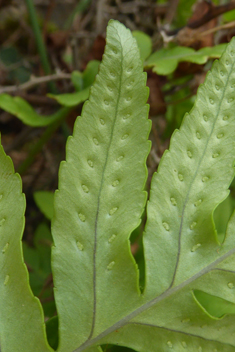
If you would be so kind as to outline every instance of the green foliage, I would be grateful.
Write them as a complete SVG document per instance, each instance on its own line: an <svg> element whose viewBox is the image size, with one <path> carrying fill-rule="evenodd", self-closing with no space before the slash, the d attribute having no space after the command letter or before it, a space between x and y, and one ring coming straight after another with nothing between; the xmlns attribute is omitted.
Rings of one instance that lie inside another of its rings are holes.
<svg viewBox="0 0 235 352"><path fill-rule="evenodd" d="M93 83L95 79L95 77L98 72L98 70L100 62L96 60L93 60L88 63L87 67L84 71L83 73L77 72L79 71L74 71L72 74L72 81L75 88L77 92L57 95L49 94L47 95L57 100L57 102L64 106L71 107L76 106L82 102L83 102L88 99L89 95L90 88Z"/></svg>
<svg viewBox="0 0 235 352"><path fill-rule="evenodd" d="M1 234L0 239L1 252L0 261L1 272L0 277L0 310L1 314L0 325L0 331L1 351L32 351L39 352L51 350L48 345L45 338L45 329L43 319L42 309L38 300L33 295L29 286L28 279L27 270L22 257L21 239L23 231L24 223L25 199L22 193L20 177L14 171L12 161L5 154L1 146L0 153L0 162L1 166L0 177L1 180L0 185L1 202L0 209L0 230Z"/></svg>
<svg viewBox="0 0 235 352"><path fill-rule="evenodd" d="M193 6L198 2L195 0L179 0L178 7L177 5L177 10L175 18L174 23L177 27L181 27L187 24L188 20L191 16L193 11ZM219 2L220 1L216 0L212 0L212 4L213 3L218 6Z"/></svg>
<svg viewBox="0 0 235 352"><path fill-rule="evenodd" d="M152 51L152 42L150 37L146 34L140 31L133 31L132 34L136 40L140 51L140 57L143 61L143 62L148 58Z"/></svg>
<svg viewBox="0 0 235 352"><path fill-rule="evenodd" d="M107 30L107 43L100 69L90 93L90 97L75 125L73 136L69 138L66 151L66 161L62 163L59 175L59 189L55 195L55 205L52 232L54 243L52 253L52 263L58 321L54 316L47 324L48 341L53 348L57 348L59 331L58 352L100 352L102 346L114 344L128 347L138 351L165 352L186 350L196 352L210 351L234 352L235 274L234 258L235 254L234 239L235 213L230 217L224 242L219 242L213 219L213 211L229 194L228 188L234 176L235 80L235 39L230 43L220 61L215 63L204 84L199 89L196 101L190 113L185 116L180 129L173 134L169 150L163 156L159 167L152 180L150 198L147 207L147 221L143 240L145 263L145 292L140 292L138 268L130 251L129 236L138 227L145 205L147 196L144 190L147 173L145 162L151 145L147 140L150 128L148 117L146 76L142 71L142 63L137 45L130 32L118 22L111 21ZM14 173L12 163L1 148L0 153L0 216L0 243L2 250L0 258L0 339L2 352L44 352L52 350L46 339L41 306L29 289L27 272L22 259L21 241L25 204L19 176ZM31 264L38 269L38 262Z"/></svg>
<svg viewBox="0 0 235 352"><path fill-rule="evenodd" d="M214 219L217 232L218 238L220 242L223 242L226 231L226 227L235 207L235 201L231 194L229 194L229 195L215 210L213 214Z"/></svg>
<svg viewBox="0 0 235 352"><path fill-rule="evenodd" d="M37 113L33 108L27 101L20 97L13 97L7 94L0 94L0 108L12 114L20 119L24 124L35 127L47 126L60 119L61 117L62 110L59 110L55 113L51 115L47 116L43 116ZM63 94L59 95L47 94L51 97L55 99L62 105L66 107L73 107L83 102L88 99L90 87L93 82L98 71L99 61L93 60L88 63L86 70L82 73L75 71L72 74L72 81L75 87L78 91L74 93Z"/></svg>
<svg viewBox="0 0 235 352"><path fill-rule="evenodd" d="M175 71L177 67L179 62L185 61L186 62L190 62L198 64L205 64L209 58L219 58L225 49L227 44L220 44L213 47L206 47L201 49L197 51L191 48L181 46L177 46L173 48L164 48L152 54L148 59L146 63L146 67L151 67L153 71L161 75L167 75Z"/></svg>
<svg viewBox="0 0 235 352"><path fill-rule="evenodd" d="M34 199L36 204L40 210L45 216L47 219L52 220L54 212L54 204L53 206L54 199L54 195L52 192L46 191L38 191L34 193Z"/></svg>
<svg viewBox="0 0 235 352"><path fill-rule="evenodd" d="M165 135L170 136L175 129L180 127L183 118L186 112L191 110L195 100L195 95L192 96L192 93L190 87L190 82L191 76L187 76L182 78L174 80L174 79L167 83L163 89L165 91L171 91L176 87L180 87L180 89L176 89L175 93L170 95L165 95L165 99L167 106L167 110L165 115L167 122L167 126L165 131Z"/></svg>
<svg viewBox="0 0 235 352"><path fill-rule="evenodd" d="M0 108L14 115L20 119L24 124L35 127L47 126L60 119L61 117L61 111L63 110L59 110L55 113L51 115L47 116L43 116L37 113L29 103L25 100L20 97L13 97L7 94L1 94L0 97Z"/></svg>
<svg viewBox="0 0 235 352"><path fill-rule="evenodd" d="M193 6L196 2L196 0L179 0L179 3L177 7L177 13L175 23L176 26L181 27L186 24L188 20L192 14L192 8Z"/></svg>
<svg viewBox="0 0 235 352"><path fill-rule="evenodd" d="M189 62L203 65L211 58L219 58L226 47L227 44L222 44L212 47L206 47L196 51L194 49L186 47L176 46L172 48L163 48L155 52L151 56L152 48L151 38L146 34L140 31L133 31L133 35L137 42L139 48L141 60L142 60L145 70L150 68L159 75L168 75L174 72L180 62ZM91 60L87 65L87 66L83 73L76 71L72 71L71 80L75 88L75 92L62 94L53 94L49 93L48 96L56 100L61 106L72 108L84 102L88 99L91 85L92 85L98 72L100 62L96 60ZM61 114L61 110L49 116L43 116L37 113L29 103L20 97L13 97L7 94L0 94L0 108L14 115L27 125L35 127L46 126L60 119ZM178 114L181 113L180 108L176 107L176 111L178 108ZM188 107L191 106L189 102Z"/></svg>
<svg viewBox="0 0 235 352"><path fill-rule="evenodd" d="M84 106L82 116L76 122L73 136L67 144L67 160L61 166L59 178L59 190L55 195L55 217L53 222L52 231L55 245L52 252L56 302L59 317L60 351L74 350L78 346L85 342L88 336L92 337L114 324L125 314L129 314L134 307L128 303L133 296L132 304L136 306L139 299L137 284L138 277L135 264L130 252L128 238L133 229L139 225L146 200L146 194L143 190L147 175L145 161L150 148L147 138L150 128L150 123L147 118L148 108L146 104L148 93L146 86L146 76L143 71L138 48L129 31L116 22L112 22L108 29L106 50L99 73L91 90L90 100ZM78 304L71 309L64 303L68 298ZM71 276L66 275L72 263L75 268ZM84 150L83 155L78 159L75 151ZM115 282L119 283L115 290L107 290ZM69 242L67 235L70 231L71 235ZM69 255L71 261L66 260ZM111 308L115 302L115 309ZM82 286L77 285L78 280ZM122 228L118 225L122 222Z"/></svg>
<svg viewBox="0 0 235 352"><path fill-rule="evenodd" d="M223 15L223 20L226 22L234 21L235 17L235 10L230 10L232 11L227 12L224 14Z"/></svg>
<svg viewBox="0 0 235 352"><path fill-rule="evenodd" d="M47 280L50 284L51 266L51 252L52 238L51 233L49 227L45 223L41 223L37 228L35 233L34 242L34 247L30 247L26 242L23 242L23 248L24 258L27 266L29 270L29 274L30 284L34 295L38 296L43 303L44 314L47 318L52 316L56 310L54 301L53 296L52 285L48 284L47 286Z"/></svg>

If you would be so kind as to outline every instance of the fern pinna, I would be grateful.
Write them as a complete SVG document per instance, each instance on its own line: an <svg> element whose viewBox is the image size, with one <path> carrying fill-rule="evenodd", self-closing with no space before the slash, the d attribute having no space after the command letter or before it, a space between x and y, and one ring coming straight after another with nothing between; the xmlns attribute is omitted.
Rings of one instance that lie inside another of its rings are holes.
<svg viewBox="0 0 235 352"><path fill-rule="evenodd" d="M213 211L229 194L228 188L234 176L235 122L235 102L234 98L235 78L235 40L231 41L221 59L214 64L203 85L199 89L194 107L184 118L181 128L173 134L169 149L163 156L159 167L152 180L150 199L147 205L147 221L143 237L145 266L145 289L140 292L138 269L130 250L129 236L140 223L147 197L144 189L147 176L146 159L150 149L148 138L150 127L148 116L146 75L143 71L137 45L129 30L117 21L110 21L107 32L107 43L103 59L89 98L76 122L73 135L67 143L66 160L61 166L59 176L59 189L55 195L55 210L52 228L54 243L52 250L52 262L59 327L59 339L58 352L102 351L102 345L111 344L126 346L138 351L161 352L181 351L204 352L235 352L234 314L235 310L235 252L234 241L235 215L230 219L224 241L219 242L213 219ZM12 162L0 148L0 263L1 267L0 284L0 343L2 352L48 352L54 350L47 341L42 309L38 299L33 296L29 286L27 270L23 261L21 242L24 223L25 198L22 194L20 177L14 173Z"/></svg>

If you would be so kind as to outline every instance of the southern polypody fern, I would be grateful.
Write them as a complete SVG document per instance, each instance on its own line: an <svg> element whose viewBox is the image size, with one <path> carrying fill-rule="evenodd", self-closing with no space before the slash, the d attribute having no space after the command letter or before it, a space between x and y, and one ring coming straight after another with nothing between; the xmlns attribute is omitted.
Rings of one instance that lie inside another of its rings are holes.
<svg viewBox="0 0 235 352"><path fill-rule="evenodd" d="M143 295L139 288L138 269L130 251L129 236L138 225L148 196L144 190L147 173L145 162L151 145L147 140L150 129L148 118L146 76L142 71L142 65L136 43L129 30L114 20L108 25L106 49L100 69L82 113L76 122L73 135L67 143L66 160L61 166L59 176L59 188L55 196L55 211L52 229L54 243L52 251L52 264L59 324L59 352L98 351L103 344L119 344L144 352L186 351L200 352L207 351L230 352L235 351L234 315L235 309L235 276L234 215L229 222L225 240L222 244L217 240L212 214L217 205L228 195L228 188L234 175L235 125L235 40L231 42L220 61L215 63L204 84L199 90L194 108L185 116L181 128L173 134L169 150L164 155L157 172L152 181L150 199L147 208L147 222L144 235L145 285ZM0 267L0 335L2 352L48 352L52 350L47 342L41 307L37 298L33 297L28 284L27 270L23 262L20 242L23 230L25 203L19 176L14 173L12 162L0 149Z"/></svg>

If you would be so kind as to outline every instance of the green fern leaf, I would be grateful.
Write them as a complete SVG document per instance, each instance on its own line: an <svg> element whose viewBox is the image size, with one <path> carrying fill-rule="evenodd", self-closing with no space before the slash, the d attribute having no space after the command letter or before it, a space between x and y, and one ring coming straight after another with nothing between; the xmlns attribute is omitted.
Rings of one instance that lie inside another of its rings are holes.
<svg viewBox="0 0 235 352"><path fill-rule="evenodd" d="M233 40L220 62L215 63L212 70L207 76L204 84L199 88L196 102L190 113L186 115L179 131L175 131L171 139L170 147L162 159L158 171L153 177L151 193L148 209L148 220L145 237L145 254L149 260L146 263L146 296L160 294L168 288L177 286L197 273L219 257L224 247L219 245L212 218L212 211L228 196L228 188L234 175L234 155L235 145L234 134L235 120L233 114L235 110L234 87L235 78L233 52L234 42ZM163 269L156 275L156 268L161 264ZM157 280L151 280L154 272Z"/></svg>
<svg viewBox="0 0 235 352"><path fill-rule="evenodd" d="M158 172L153 178L150 199L147 211L148 219L144 238L146 269L146 286L142 301L137 298L136 278L127 249L123 244L115 254L113 247L109 252L107 245L110 227L108 220L108 209L118 209L114 202L122 197L124 202L127 189L117 195L106 190L111 184L110 175L113 176L113 149L109 139L105 148L101 149L106 134L102 135L99 119L107 121L107 109L103 109L101 115L98 106L99 93L104 92L103 99L118 112L121 93L116 93L116 99L110 102L106 95L105 74L109 79L108 59L118 54L110 54L113 29L123 46L119 51L123 61L126 41L122 26L113 22L109 28L106 52L100 74L92 91L90 101L85 107L86 127L83 123L84 118L78 120L75 130L75 134L67 149L67 161L60 172L61 184L57 198L56 219L62 218L61 211L68 211L68 221L63 226L63 220L54 222L55 239L54 260L54 268L58 293L56 295L59 312L61 340L60 350L65 352L68 344L71 350L80 345L75 351L80 352L93 345L108 343L122 344L140 351L167 351L173 348L176 352L186 348L202 351L206 348L222 351L232 351L235 347L231 329L233 316L229 315L220 320L206 311L206 295L210 295L215 307L219 297L223 302L221 308L225 315L227 306L235 303L231 290L235 281L233 259L235 251L229 239L222 245L218 243L211 214L215 208L228 194L228 188L234 174L233 164L235 144L234 135L235 119L233 115L235 104L233 95L235 78L234 69L234 40L230 45L220 62L215 63L204 84L199 90L197 100L193 109L185 118L180 130L175 132L171 140L170 150L163 156ZM93 185L89 183L93 170L88 171L87 160L94 160L98 171ZM75 155L71 150L80 150L83 146L87 155L79 155L79 174L75 166ZM116 125L107 134L113 143L116 139ZM89 130L89 136L83 132L80 136L80 142L76 142L77 128L81 131ZM98 221L94 215L90 218L90 214L97 214L102 221L99 233L96 229ZM81 189L84 184L91 191L86 199ZM128 183L129 199L137 204ZM74 275L68 275L70 263L74 263ZM70 300L66 306L63 303L71 297L71 302L79 302L71 309ZM69 231L74 231L74 237L67 245ZM69 332L74 333L79 326L78 336L75 340ZM127 220L122 216L121 232ZM60 248L66 247L70 249L64 254ZM218 329L227 331L218 337ZM139 195L144 180L144 176L139 186ZM141 212L144 202L139 207L138 219ZM66 189L62 181L71 185ZM113 61L112 71L118 65ZM118 296L110 288L114 286ZM125 67L119 70L122 76ZM115 242L120 242L120 233ZM90 255L85 250L89 245ZM80 200L76 206L76 195ZM132 177L136 174L128 170ZM127 87L121 83L125 92ZM87 125L92 115L92 122ZM99 154L94 154L98 147ZM122 178L127 175L124 170ZM116 81L115 87L120 87ZM100 102L101 110L104 105ZM109 109L109 116L113 115Z"/></svg>
<svg viewBox="0 0 235 352"><path fill-rule="evenodd" d="M226 352L235 351L234 315L235 311L235 298L234 294L235 280L235 257L234 238L235 214L230 220L225 241L221 245L218 241L212 215L215 208L229 193L228 188L234 175L234 161L235 141L234 137L235 121L235 101L234 97L235 77L235 39L233 39L220 61L214 64L212 70L207 76L204 85L199 88L195 105L189 114L185 116L181 128L173 134L169 150L163 156L158 171L153 177L149 204L147 210L148 220L146 226L144 239L146 271L146 284L143 300L146 302L117 324L118 333L113 333L102 340L103 343L117 343L126 345L139 351L182 351L186 349L190 351L222 351Z"/></svg>
<svg viewBox="0 0 235 352"><path fill-rule="evenodd" d="M147 120L148 107L146 103L148 92L137 45L129 30L117 22L111 21L107 33L107 45L99 73L91 90L90 98L83 108L82 116L77 120L74 130L74 134L67 144L67 157L60 170L59 190L55 196L55 219L52 227L55 246L53 250L53 270L55 286L55 295L59 318L60 340L59 351L71 351L81 344L99 334L125 315L130 313L140 299L137 268L130 251L128 238L135 227L139 225L146 200L146 192L143 190L147 175L145 161L151 145L147 140L151 123Z"/></svg>
<svg viewBox="0 0 235 352"><path fill-rule="evenodd" d="M153 71L160 75L168 75L174 72L180 62L188 62L200 64L205 64L209 58L220 58L220 57L225 49L227 44L220 44L213 47L206 47L196 51L193 49L188 47L178 46L171 48L165 48L161 49L154 53L148 58L146 63L146 67L150 68L151 67Z"/></svg>
<svg viewBox="0 0 235 352"><path fill-rule="evenodd" d="M228 46L220 61L215 63L204 84L199 90L196 102L190 113L185 116L181 128L173 134L169 150L164 154L157 173L153 177L150 198L147 208L148 221L145 228L144 245L146 280L144 294L139 291L137 267L130 252L129 235L138 226L146 201L144 186L147 174L145 162L149 147L148 136L150 125L147 119L147 91L138 48L129 30L116 21L111 21L108 27L105 55L89 99L75 125L74 134L69 140L67 146L67 156L60 169L59 189L55 196L55 209L52 229L54 241L52 260L59 325L59 343L58 352L101 352L101 346L105 344L123 345L142 352L180 352L184 351L201 352L235 352L234 322L235 318L235 250L234 241L235 213L231 216L223 243L219 243L213 220L213 211L229 194L228 188L234 175L235 127L235 38ZM46 341L41 308L29 289L26 269L23 263L20 242L23 226L24 200L18 175L14 174L12 163L0 149L0 196L1 266L0 335L2 352L44 352L51 351ZM48 327L48 331L58 324L54 317ZM52 342L57 345L57 336Z"/></svg>
<svg viewBox="0 0 235 352"><path fill-rule="evenodd" d="M62 108L53 114L46 116L39 115L27 101L22 98L17 96L13 97L7 94L0 94L0 108L17 117L25 124L29 126L36 127L47 126L57 121L59 121L63 118L68 114L69 110L68 108ZM84 101L88 97L84 97Z"/></svg>
<svg viewBox="0 0 235 352"><path fill-rule="evenodd" d="M22 193L21 180L18 174L14 173L13 163L10 158L6 156L1 145L0 150L0 236L0 305L0 343L2 352L29 352L33 351L38 352L47 352L52 351L46 341L45 328L43 321L43 315L41 306L38 300L33 295L30 289L27 269L23 261L21 238L23 233L24 225L25 197Z"/></svg>

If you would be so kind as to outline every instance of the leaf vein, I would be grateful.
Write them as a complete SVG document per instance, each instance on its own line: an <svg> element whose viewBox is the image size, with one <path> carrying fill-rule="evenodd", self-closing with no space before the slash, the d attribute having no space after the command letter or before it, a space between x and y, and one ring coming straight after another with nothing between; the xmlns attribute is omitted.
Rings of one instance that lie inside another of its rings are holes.
<svg viewBox="0 0 235 352"><path fill-rule="evenodd" d="M141 325L145 326L154 327L165 330L172 332L179 333L188 336L199 338L205 341L215 342L217 343L221 343L221 341L215 340L213 338L213 340L203 337L199 335L182 331L174 329L172 329L165 327L152 324L144 323L132 322L134 323L128 323L128 325L134 324L135 325ZM234 347L233 345L227 344L227 346Z"/></svg>
<svg viewBox="0 0 235 352"><path fill-rule="evenodd" d="M224 254L206 267L201 270L190 278L179 284L179 285L172 288L168 288L167 290L157 297L145 303L141 306L136 309L131 313L114 324L92 339L88 340L81 345L75 350L72 352L80 352L94 344L95 344L101 339L118 329L129 323L133 319L140 314L153 306L158 303L169 297L170 295L175 293L211 271L215 269L213 268L220 263L225 260L231 255L235 254L235 247Z"/></svg>
<svg viewBox="0 0 235 352"><path fill-rule="evenodd" d="M198 171L204 158L209 142L211 138L219 115L220 115L221 105L223 101L225 93L226 87L228 86L229 78L233 71L234 64L233 64L229 73L228 73L225 85L225 90L224 88L223 93L220 98L218 111L214 119L214 121L212 127L211 132L208 138L204 149L201 157L198 163L198 165L193 177L192 182L190 183L183 207L182 212L180 227L179 231L178 250L175 268L172 280L170 285L169 288L171 288L174 284L177 272L181 251L181 245L182 231L184 219L184 215L185 211L189 198L190 193L194 182L198 173Z"/></svg>
<svg viewBox="0 0 235 352"><path fill-rule="evenodd" d="M96 263L97 241L97 233L98 223L100 204L101 193L103 188L104 180L104 176L109 156L110 147L112 143L113 138L113 134L115 123L117 119L119 100L120 102L120 93L122 85L122 72L123 74L122 63L120 66L120 76L118 92L117 100L114 117L113 124L111 132L109 144L107 150L106 158L104 164L101 181L99 192L98 194L97 209L95 221L95 232L94 230L95 236L94 242L93 257L93 311L92 324L90 334L87 341L91 340L94 331L96 319ZM120 61L123 61L123 55L122 46L121 49L121 54L122 60Z"/></svg>

